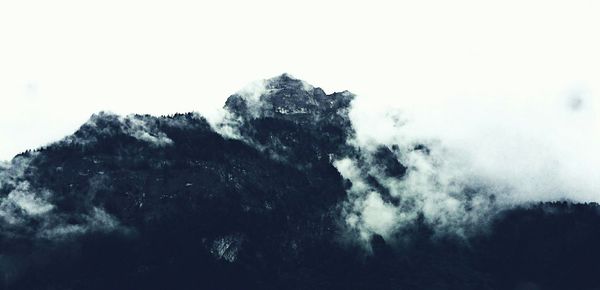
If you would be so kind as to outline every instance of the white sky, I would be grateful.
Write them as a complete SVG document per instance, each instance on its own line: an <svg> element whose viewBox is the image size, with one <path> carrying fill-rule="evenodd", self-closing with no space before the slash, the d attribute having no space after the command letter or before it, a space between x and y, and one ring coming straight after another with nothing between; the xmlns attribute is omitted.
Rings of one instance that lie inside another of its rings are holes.
<svg viewBox="0 0 600 290"><path fill-rule="evenodd" d="M348 89L358 94L365 104L390 104L402 108L418 108L439 111L452 104L476 100L489 104L501 99L507 107L579 92L597 99L600 88L600 2L572 0L558 1L355 1L151 1L113 0L95 1L52 1L0 0L0 159L8 159L18 152L43 145L71 133L94 112L108 110L121 114L134 113L163 114L190 111L209 112L223 104L227 96L254 80L271 77L286 72L331 92Z"/></svg>

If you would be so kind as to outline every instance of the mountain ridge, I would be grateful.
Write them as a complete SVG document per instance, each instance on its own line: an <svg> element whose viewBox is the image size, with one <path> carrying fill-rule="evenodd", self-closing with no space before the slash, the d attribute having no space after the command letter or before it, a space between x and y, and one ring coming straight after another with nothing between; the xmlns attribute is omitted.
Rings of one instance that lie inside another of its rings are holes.
<svg viewBox="0 0 600 290"><path fill-rule="evenodd" d="M123 117L103 112L94 115L73 134L47 147L19 154L0 172L0 289L464 289L598 289L596 261L600 258L600 209L597 204L541 203L497 211L474 235L442 234L422 212L395 230L385 233L372 226L391 205L411 211L414 198L393 193L386 182L404 182L413 169L400 158L406 153L396 147L381 145L370 151L347 143L356 134L348 115L354 96L348 92L328 94L285 73L228 98L224 109L231 113L216 125L194 112L169 116L131 115ZM238 134L235 139L219 133L219 126L234 126ZM413 149L424 158L432 152L423 144ZM474 188L465 197L469 203L479 193ZM355 207L369 202L364 211L355 211Z"/></svg>

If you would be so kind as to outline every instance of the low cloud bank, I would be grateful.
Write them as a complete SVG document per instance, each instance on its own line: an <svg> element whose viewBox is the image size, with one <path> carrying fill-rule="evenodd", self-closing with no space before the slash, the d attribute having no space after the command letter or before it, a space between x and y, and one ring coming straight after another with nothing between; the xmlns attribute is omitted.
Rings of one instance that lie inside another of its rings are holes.
<svg viewBox="0 0 600 290"><path fill-rule="evenodd" d="M581 90L552 97L536 98L465 98L446 104L423 106L390 107L359 96L355 101L350 115L356 134L355 138L348 141L362 152L361 160L371 160L375 150L382 146L392 149L397 159L407 167L406 176L399 178L386 176L378 168L377 164L345 158L333 162L341 174L353 184L348 193L348 201L344 208L344 217L348 225L366 238L375 233L386 237L421 218L439 232L449 232L466 235L479 228L493 217L498 211L515 206L547 201L600 202L600 127L599 96ZM395 200L389 202L381 190L368 185L367 177L375 178Z"/></svg>

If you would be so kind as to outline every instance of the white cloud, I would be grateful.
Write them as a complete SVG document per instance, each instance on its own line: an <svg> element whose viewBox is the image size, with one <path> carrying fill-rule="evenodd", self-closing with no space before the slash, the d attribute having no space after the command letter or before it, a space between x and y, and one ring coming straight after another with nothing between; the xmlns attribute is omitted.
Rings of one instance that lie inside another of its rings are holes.
<svg viewBox="0 0 600 290"><path fill-rule="evenodd" d="M377 192L370 192L363 202L361 214L364 222L364 226L368 231L381 234L385 237L398 225L397 209L393 206L384 202Z"/></svg>
<svg viewBox="0 0 600 290"><path fill-rule="evenodd" d="M62 141L83 144L97 141L97 137L102 136L110 136L122 132L141 141L147 142L156 147L165 147L173 144L173 141L163 132L159 130L154 118L146 116L133 114L126 116L119 116L115 114L106 112L101 112L94 115L83 125L94 129L94 134L81 137L73 135L68 136ZM113 122L115 126L98 125L99 122ZM176 123L173 120L172 125L183 125Z"/></svg>
<svg viewBox="0 0 600 290"><path fill-rule="evenodd" d="M579 202L600 202L600 174L593 168L600 168L600 127L598 107L600 97L589 91L577 90L577 107L572 106L572 92L557 92L553 95L528 98L515 102L509 98L461 98L458 102L438 107L406 107L380 103L374 104L364 97L358 96L350 113L351 119L356 130L356 138L349 143L360 148L367 163L360 168L352 161L346 159L333 163L344 177L364 185L363 177L368 174L374 177L389 191L391 196L400 198L396 209L395 227L407 226L420 214L440 232L449 231L463 235L485 223L500 209L542 201L568 200ZM406 176L401 179L384 176L371 159L372 151L380 145L397 147L396 158L408 167ZM370 206L362 201L372 194L372 188L365 186L358 191L354 186L348 192L352 212L364 212ZM348 214L350 225L364 232L360 225L366 222L367 216ZM382 220L380 226L371 226L372 231L383 235L390 230L389 220ZM430 148L428 154L413 148L420 143ZM399 213L405 214L402 219L397 217Z"/></svg>
<svg viewBox="0 0 600 290"><path fill-rule="evenodd" d="M21 222L24 218L46 214L55 207L46 201L50 193L44 190L40 191L32 190L28 181L24 180L25 171L30 165L31 157L19 157L12 160L12 162L3 164L0 170L0 188L10 191L4 196L0 196L0 222L6 222L10 224L16 224ZM34 152L32 156L36 155Z"/></svg>
<svg viewBox="0 0 600 290"><path fill-rule="evenodd" d="M12 230L24 230L38 237L49 239L61 239L83 234L88 232L126 230L117 219L99 207L93 207L89 210L82 212L65 214L56 209L55 205L50 202L53 192L42 188L34 188L27 180L25 174L26 169L35 170L31 165L31 161L38 156L38 153L31 153L26 157L14 158L10 164L2 164L0 171L0 188L9 192L4 196L0 196L0 224L6 230L0 234L5 237L11 235ZM72 220L78 220L79 222L72 224ZM28 223L32 220L36 220L36 223ZM71 220L67 223L66 220Z"/></svg>
<svg viewBox="0 0 600 290"><path fill-rule="evenodd" d="M22 210L28 215L35 216L47 213L55 207L43 199L43 197L36 196L36 194L30 191L30 187L28 182L21 182L14 190L9 193L5 200L2 201L2 205L0 207L4 207L5 202L10 203Z"/></svg>
<svg viewBox="0 0 600 290"><path fill-rule="evenodd" d="M128 116L120 118L123 130L128 134L137 139L143 141L147 142L155 146L160 147L171 145L174 142L163 132L159 131L156 127L149 124L145 118L133 115Z"/></svg>
<svg viewBox="0 0 600 290"><path fill-rule="evenodd" d="M51 221L49 222L37 232L37 237L54 240L57 239L64 239L92 232L101 232L126 231L127 229L121 225L119 221L101 208L93 207L91 211L83 215L83 222L75 224L68 224L61 221L59 216L59 222Z"/></svg>

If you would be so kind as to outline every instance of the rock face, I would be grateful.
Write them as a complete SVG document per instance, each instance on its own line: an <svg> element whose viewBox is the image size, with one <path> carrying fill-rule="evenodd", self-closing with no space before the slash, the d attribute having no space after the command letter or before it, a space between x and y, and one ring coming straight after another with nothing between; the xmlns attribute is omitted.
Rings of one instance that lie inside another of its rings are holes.
<svg viewBox="0 0 600 290"><path fill-rule="evenodd" d="M354 95L347 91L328 95L320 88L316 88L302 81L285 74L271 79L262 81L229 97L225 105L228 110L246 120L260 118L275 118L289 121L309 127L326 124L343 128L350 129L351 125L347 114Z"/></svg>
<svg viewBox="0 0 600 290"><path fill-rule="evenodd" d="M346 143L355 134L347 114L354 96L348 92L329 94L284 74L232 95L224 105L240 137L236 139L223 137L202 117L194 113L157 117L142 115L122 117L107 113L96 114L74 134L45 148L20 154L9 163L0 165L0 289L598 289L600 224L597 204L573 205L564 202L508 210L492 224L486 233L467 239L437 235L423 222L401 231L393 242L375 234L365 243L352 238L341 215L350 185L332 164L332 159L358 155L357 150ZM388 177L403 178L407 168L398 161L391 149L381 146L370 157ZM366 178L375 189L378 181Z"/></svg>

